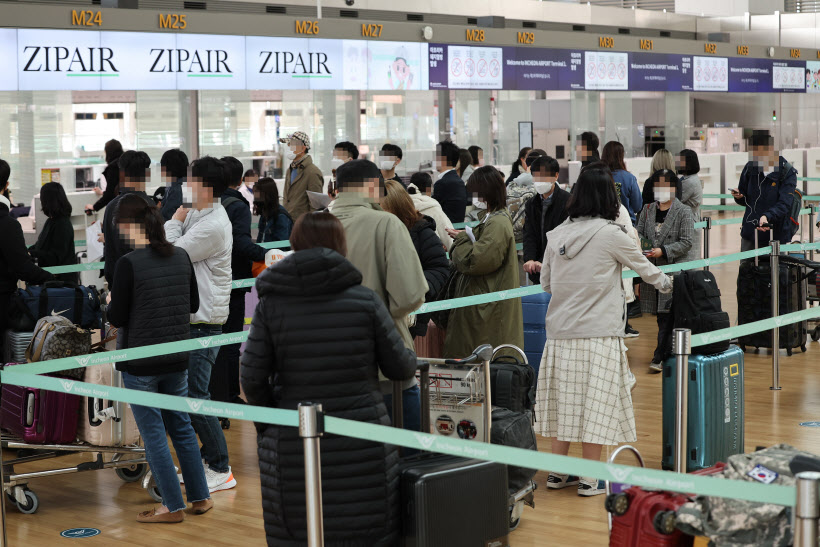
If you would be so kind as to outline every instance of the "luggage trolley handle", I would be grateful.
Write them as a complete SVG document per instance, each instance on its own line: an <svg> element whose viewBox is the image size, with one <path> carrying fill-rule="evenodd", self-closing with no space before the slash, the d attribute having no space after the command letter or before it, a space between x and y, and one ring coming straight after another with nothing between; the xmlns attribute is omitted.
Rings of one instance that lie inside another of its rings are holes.
<svg viewBox="0 0 820 547"><path fill-rule="evenodd" d="M416 369L420 374L419 384L420 388L420 428L422 432L430 432L430 424L429 393L430 387L429 374L430 364L425 360L418 360ZM398 381L394 381L392 385L392 425L402 430L403 426L403 395L402 382Z"/></svg>
<svg viewBox="0 0 820 547"><path fill-rule="evenodd" d="M616 449L607 460L607 463L614 463L619 454L624 451L628 451L632 453L637 460L639 465L641 468L645 467L645 464L641 454L636 448L630 445L623 445ZM612 493L612 486L608 478L605 482L605 493L607 500ZM608 524L610 534L612 530L612 513L607 510Z"/></svg>
<svg viewBox="0 0 820 547"><path fill-rule="evenodd" d="M771 223L767 223L759 224L759 226L755 220L755 237L754 236L755 250L760 248L759 240L760 232L756 228L759 227L769 228L771 230L775 226ZM754 262L756 268L758 265L758 256L754 256ZM771 235L770 240L771 242Z"/></svg>

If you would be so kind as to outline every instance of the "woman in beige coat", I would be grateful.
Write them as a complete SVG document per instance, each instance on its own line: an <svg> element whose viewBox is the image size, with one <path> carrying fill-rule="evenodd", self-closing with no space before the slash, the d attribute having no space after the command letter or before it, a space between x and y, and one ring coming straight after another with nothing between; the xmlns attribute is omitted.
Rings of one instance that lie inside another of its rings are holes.
<svg viewBox="0 0 820 547"><path fill-rule="evenodd" d="M583 458L600 460L602 446L636 441L636 433L631 391L634 380L630 373L623 341L626 318L626 301L621 279L623 265L628 266L664 293L672 289L672 281L644 257L624 228L616 224L620 203L608 168L588 167L581 173L568 203L568 220L551 232L541 271L541 283L544 290L552 295L546 318L547 343L544 351L537 384L536 422L537 432L552 439L552 453L566 455L572 442L583 442ZM550 473L547 486L556 489L578 484L578 495L591 496L604 493L603 481Z"/></svg>

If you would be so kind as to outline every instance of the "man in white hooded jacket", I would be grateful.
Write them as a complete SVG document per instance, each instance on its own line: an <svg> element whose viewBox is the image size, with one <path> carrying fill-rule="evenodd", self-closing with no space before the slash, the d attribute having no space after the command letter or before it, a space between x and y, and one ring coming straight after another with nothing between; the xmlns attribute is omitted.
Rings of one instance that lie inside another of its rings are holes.
<svg viewBox="0 0 820 547"><path fill-rule="evenodd" d="M187 209L185 201L165 225L167 240L187 252L193 265L199 289L200 310L191 315L191 339L219 335L228 316L232 279L231 260L233 243L232 224L219 198L228 185L230 178L228 166L213 157L204 157L192 163L188 182L191 192L191 210ZM206 464L205 472L210 492L234 488L236 482L231 472L226 441L218 419L213 416L190 414L191 422L202 444L201 453ZM189 353L188 398L210 400L209 385L211 373L217 357L219 346L208 346Z"/></svg>
<svg viewBox="0 0 820 547"><path fill-rule="evenodd" d="M439 202L431 197L433 184L431 176L428 173L418 172L413 174L407 189L417 210L423 215L430 217L435 221L436 233L443 244L448 251L454 242L446 230L453 229L453 224L444 212Z"/></svg>

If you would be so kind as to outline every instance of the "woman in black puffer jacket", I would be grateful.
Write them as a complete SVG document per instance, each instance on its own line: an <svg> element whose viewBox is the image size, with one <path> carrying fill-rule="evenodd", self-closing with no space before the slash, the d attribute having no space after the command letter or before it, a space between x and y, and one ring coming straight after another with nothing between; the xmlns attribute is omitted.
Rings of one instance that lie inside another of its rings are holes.
<svg viewBox="0 0 820 547"><path fill-rule="evenodd" d="M386 183L387 194L381 201L381 205L384 210L395 215L407 226L421 264L428 286L428 291L425 297L425 302L434 301L445 284L448 278L450 270L450 264L443 245L436 233L436 225L433 219L418 212L412 199L405 189L397 182L389 180ZM421 314L416 316L416 323L409 329L413 336L425 336L428 329L429 314Z"/></svg>
<svg viewBox="0 0 820 547"><path fill-rule="evenodd" d="M379 386L378 370L391 380L407 380L416 373L416 355L405 347L385 306L375 293L361 285L362 275L344 256L347 252L342 224L329 213L305 214L297 220L289 240L295 252L262 273L257 280L258 300L241 366L241 383L249 404L295 410L299 402L320 402L327 415L388 426L390 421ZM325 435L321 441L325 546L365 547L397 545L399 532L398 454L396 447L347 437ZM296 428L257 424L264 517L268 546L302 546L307 544L303 447Z"/></svg>

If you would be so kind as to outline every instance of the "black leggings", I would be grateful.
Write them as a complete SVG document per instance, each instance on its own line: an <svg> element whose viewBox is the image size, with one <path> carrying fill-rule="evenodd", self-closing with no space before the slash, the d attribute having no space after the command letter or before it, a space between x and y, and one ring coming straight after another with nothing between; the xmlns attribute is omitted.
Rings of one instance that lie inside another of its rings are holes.
<svg viewBox="0 0 820 547"><path fill-rule="evenodd" d="M657 346L654 353L653 362L661 363L672 354L672 340L674 317L672 313L664 312L657 313L658 333L658 339Z"/></svg>

